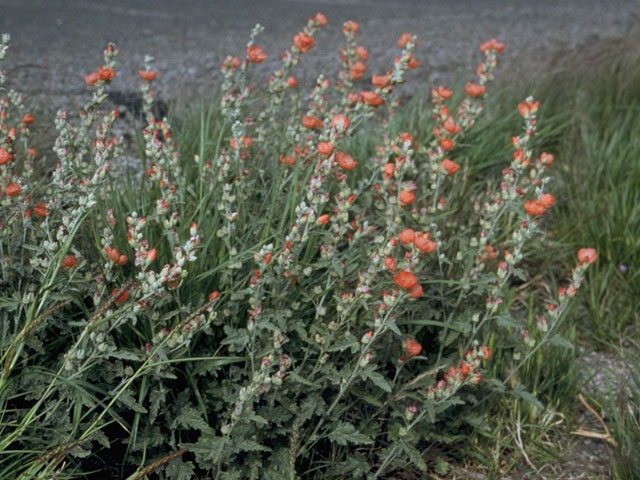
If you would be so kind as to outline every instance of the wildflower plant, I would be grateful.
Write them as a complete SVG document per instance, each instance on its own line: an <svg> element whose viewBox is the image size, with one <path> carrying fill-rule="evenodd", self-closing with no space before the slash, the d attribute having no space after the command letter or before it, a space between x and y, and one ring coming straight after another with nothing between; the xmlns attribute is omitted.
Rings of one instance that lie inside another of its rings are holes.
<svg viewBox="0 0 640 480"><path fill-rule="evenodd" d="M473 168L473 150L462 141L480 114L503 44L493 39L480 47L484 58L461 95L443 86L432 89L432 134L420 139L417 132L396 132L393 120L398 107L397 90L418 61L413 54L418 39L405 33L398 42L399 54L389 69L366 78L368 51L357 42L358 23L344 23L345 46L340 53L341 69L335 80L320 73L306 95L295 78L295 69L315 44L327 17L317 13L293 39L293 45L281 55L282 64L262 89L250 87L250 68L268 56L259 45L260 25L255 28L243 54L224 59L222 90L213 123L203 122L195 153L175 140L168 120L153 117L153 83L158 76L149 57L139 72L144 112L142 173L132 185L112 170L123 147L111 128L118 113L105 108L106 90L117 73L115 45L106 47L103 65L84 78L93 98L77 116L61 110L57 115L56 170L38 182L33 175L36 153L28 148L30 116L23 111L20 95L10 90L0 103L0 246L2 281L0 468L2 478L38 478L86 473L93 459L118 451L120 475L138 479L154 471L164 478L180 480L208 474L216 478L383 478L391 471L409 467L429 470L429 446L446 440L444 421L465 405L475 405L496 392L541 404L517 379L519 370L544 349L567 345L557 333L567 307L597 253L583 248L569 282L536 318L535 332L512 303L515 283L527 277L523 265L527 244L541 235L542 217L555 201L549 190L552 155L535 150L537 100L529 98L518 105L524 128L513 136L513 152L500 177L469 197L461 194L465 177ZM366 154L356 145L363 131L378 139L374 149ZM496 354L504 359L505 369L490 368ZM5 35L2 57L10 41Z"/></svg>

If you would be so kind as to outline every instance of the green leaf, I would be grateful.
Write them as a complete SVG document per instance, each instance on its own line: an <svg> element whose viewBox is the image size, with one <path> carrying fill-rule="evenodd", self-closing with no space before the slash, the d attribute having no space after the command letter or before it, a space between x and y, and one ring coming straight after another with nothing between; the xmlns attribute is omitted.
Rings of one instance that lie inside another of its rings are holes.
<svg viewBox="0 0 640 480"><path fill-rule="evenodd" d="M408 455L410 461L414 465L420 470L424 472L427 471L427 466L419 450L412 445L405 441L399 441L400 448Z"/></svg>
<svg viewBox="0 0 640 480"><path fill-rule="evenodd" d="M483 379L483 383L487 386L490 387L493 392L502 393L505 391L505 387L503 383L501 381L496 378L486 378L488 379Z"/></svg>
<svg viewBox="0 0 640 480"><path fill-rule="evenodd" d="M523 281L523 282L527 280L523 270L518 268L512 267L511 272L514 276L516 276L519 280Z"/></svg>
<svg viewBox="0 0 640 480"><path fill-rule="evenodd" d="M331 441L343 446L345 446L349 443L360 445L370 445L374 443L372 439L356 430L356 429L352 424L341 422L338 425L328 436Z"/></svg>
<svg viewBox="0 0 640 480"><path fill-rule="evenodd" d="M308 387L312 387L313 389L317 389L321 388L321 386L306 379L294 372L291 372L287 377L289 380L299 384L304 385Z"/></svg>
<svg viewBox="0 0 640 480"><path fill-rule="evenodd" d="M436 461L435 470L435 472L439 475L443 475L441 476L447 475L450 469L450 465L447 461L440 457L438 457Z"/></svg>
<svg viewBox="0 0 640 480"><path fill-rule="evenodd" d="M426 411L427 417L430 423L435 423L436 418L436 414L434 406L432 402L428 402L423 405L423 408L427 410Z"/></svg>
<svg viewBox="0 0 640 480"><path fill-rule="evenodd" d="M549 341L550 345L561 347L569 350L573 350L574 349L574 345L570 342L558 334L555 334Z"/></svg>
<svg viewBox="0 0 640 480"><path fill-rule="evenodd" d="M16 310L20 306L21 302L20 296L18 292L14 292L11 299L7 297L0 298L0 310L7 312L12 312Z"/></svg>
<svg viewBox="0 0 640 480"><path fill-rule="evenodd" d="M246 329L235 329L227 325L224 327L224 331L227 337L220 342L223 345L234 345L241 349L245 347L249 343L249 338Z"/></svg>
<svg viewBox="0 0 640 480"><path fill-rule="evenodd" d="M352 453L347 458L347 459L341 462L333 464L327 473L330 477L328 478L343 478L347 476L350 478L361 478L365 475L370 472L371 468L366 459L363 455L356 453Z"/></svg>
<svg viewBox="0 0 640 480"><path fill-rule="evenodd" d="M209 425L203 418L200 412L193 407L187 405L182 408L178 416L170 423L170 428L175 429L180 426L191 430L191 428L203 431L210 429Z"/></svg>
<svg viewBox="0 0 640 480"><path fill-rule="evenodd" d="M366 392L362 391L358 391L353 393L360 399L367 403L376 407L380 407L382 405L382 401L376 397Z"/></svg>
<svg viewBox="0 0 640 480"><path fill-rule="evenodd" d="M511 392L512 395L537 408L543 411L544 406L532 393L528 392L522 384L518 384Z"/></svg>
<svg viewBox="0 0 640 480"><path fill-rule="evenodd" d="M178 458L168 464L165 469L165 473L169 480L191 480L194 476L194 466L192 462L184 462L182 459Z"/></svg>
<svg viewBox="0 0 640 480"><path fill-rule="evenodd" d="M298 412L298 416L301 422L303 422L311 418L315 414L322 414L325 410L325 406L320 395L316 394L312 394L305 398L299 406Z"/></svg>
<svg viewBox="0 0 640 480"><path fill-rule="evenodd" d="M522 326L522 322L516 321L511 315L505 314L507 315L501 315L497 318L496 322L498 326L503 327L511 327L518 328Z"/></svg>
<svg viewBox="0 0 640 480"><path fill-rule="evenodd" d="M234 452L257 451L262 451L267 452L271 451L271 449L253 440L245 439L235 444L233 448Z"/></svg>
<svg viewBox="0 0 640 480"><path fill-rule="evenodd" d="M385 377L379 373L373 370L373 368L365 368L361 373L361 377L366 380L367 378L371 380L375 385L383 390L388 393L391 393L392 389L391 385L389 383Z"/></svg>
<svg viewBox="0 0 640 480"><path fill-rule="evenodd" d="M212 432L205 432L200 437L196 443L180 444L180 448L186 448L195 455L198 466L203 469L209 469L217 467L217 464L227 458L229 452L227 451L230 441L229 437L221 437L217 436Z"/></svg>
<svg viewBox="0 0 640 480"><path fill-rule="evenodd" d="M235 363L245 362L249 357L211 357L211 358L203 362L202 365L195 369L192 373L192 375L199 375L205 372L210 372L218 369L223 366Z"/></svg>
<svg viewBox="0 0 640 480"><path fill-rule="evenodd" d="M139 361L143 361L143 356L141 352L129 350L122 348L118 349L110 352L108 356L110 357L117 358L122 360Z"/></svg>
<svg viewBox="0 0 640 480"><path fill-rule="evenodd" d="M135 400L131 391L129 390L125 390L119 395L118 401L120 402L133 411L137 413L142 413L144 414L148 413L146 408L141 405Z"/></svg>
<svg viewBox="0 0 640 480"><path fill-rule="evenodd" d="M447 346L451 345L460 335L461 334L453 330L450 330L444 342L444 345Z"/></svg>
<svg viewBox="0 0 640 480"><path fill-rule="evenodd" d="M353 348L355 346L359 346L359 343L355 336L351 335L343 335L333 340L332 344L327 347L327 352L343 351L349 348Z"/></svg>

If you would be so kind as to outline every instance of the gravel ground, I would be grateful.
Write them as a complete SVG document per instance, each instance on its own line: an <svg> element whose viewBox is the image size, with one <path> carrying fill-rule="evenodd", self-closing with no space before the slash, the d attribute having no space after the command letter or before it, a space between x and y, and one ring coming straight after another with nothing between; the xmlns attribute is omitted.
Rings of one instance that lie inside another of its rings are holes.
<svg viewBox="0 0 640 480"><path fill-rule="evenodd" d="M548 61L553 51L570 51L600 38L622 35L640 16L640 2L636 0L510 0L465 0L453 1L431 0L195 0L178 2L174 0L116 0L100 1L78 0L0 0L0 32L11 33L13 41L5 66L9 86L18 88L33 98L45 99L52 109L80 107L90 94L82 78L101 64L103 48L111 40L122 50L118 60L118 76L112 83L112 89L122 91L136 90L139 80L135 72L142 66L145 54L154 55L159 76L156 87L162 97L167 99L211 91L218 84L220 63L226 54L242 54L251 29L257 22L266 27L258 42L270 57L256 69L263 78L278 67L279 53L289 46L293 35L299 31L312 14L321 11L329 18L329 25L317 35L317 45L304 59L297 76L309 82L319 72L330 73L338 68L338 49L342 43L341 24L348 19L360 23L360 38L371 54L366 80L373 73L384 73L392 64L398 50L395 43L400 34L407 31L417 34L420 42L415 54L422 64L410 77L403 88L408 95L428 86L471 76L479 57L476 45L494 36L508 44L500 68L507 70L526 64L531 75Z"/></svg>

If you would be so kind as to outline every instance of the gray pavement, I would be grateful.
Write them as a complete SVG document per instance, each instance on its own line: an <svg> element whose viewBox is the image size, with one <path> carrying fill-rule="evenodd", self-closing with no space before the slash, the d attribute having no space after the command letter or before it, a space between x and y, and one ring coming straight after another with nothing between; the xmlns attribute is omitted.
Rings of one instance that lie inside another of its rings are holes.
<svg viewBox="0 0 640 480"><path fill-rule="evenodd" d="M305 58L297 75L304 82L321 72L336 72L342 37L341 24L348 19L360 23L360 40L372 54L365 80L373 73L383 73L391 65L398 50L395 44L397 37L405 31L417 34L420 42L415 54L421 63L404 88L409 94L430 84L449 83L457 76L471 76L480 57L476 46L481 42L494 36L507 44L502 69L528 64L531 76L554 52L571 50L598 39L621 35L640 18L640 0L461 0L249 0L245 1L199 0L115 0L93 1L71 0L0 0L0 32L11 33L13 42L4 67L9 76L9 86L19 88L31 96L48 98L56 108L85 102L89 91L83 82L84 75L101 65L102 51L109 40L115 42L121 50L114 90L135 90L139 82L136 72L142 65L145 54L154 55L159 74L157 88L165 98L201 93L218 87L220 62L228 54L242 54L252 26L260 22L266 29L258 41L270 58L256 70L256 80L277 68L279 53L290 45L292 37L313 13L322 11L330 22L317 36L317 44Z"/></svg>

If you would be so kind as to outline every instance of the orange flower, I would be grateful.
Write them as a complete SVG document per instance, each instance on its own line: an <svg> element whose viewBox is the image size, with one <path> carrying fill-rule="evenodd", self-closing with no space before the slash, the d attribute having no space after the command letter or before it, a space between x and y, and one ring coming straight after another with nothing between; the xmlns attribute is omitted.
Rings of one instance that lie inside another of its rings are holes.
<svg viewBox="0 0 640 480"><path fill-rule="evenodd" d="M320 26L326 26L328 22L326 16L322 13L318 12L312 19Z"/></svg>
<svg viewBox="0 0 640 480"><path fill-rule="evenodd" d="M272 253L268 252L264 255L263 260L265 265L269 265L271 263L272 257Z"/></svg>
<svg viewBox="0 0 640 480"><path fill-rule="evenodd" d="M366 65L358 60L350 69L350 74L353 79L356 80L360 79L363 75L366 70Z"/></svg>
<svg viewBox="0 0 640 480"><path fill-rule="evenodd" d="M98 72L97 72L100 79L106 82L108 82L113 79L116 75L116 73L114 69L110 67L104 67L100 66L99 68L98 66Z"/></svg>
<svg viewBox="0 0 640 480"><path fill-rule="evenodd" d="M404 49L408 43L412 40L412 34L407 32L404 32L399 38L397 42L398 47L402 48Z"/></svg>
<svg viewBox="0 0 640 480"><path fill-rule="evenodd" d="M480 45L480 49L482 53L485 53L490 50L494 50L499 53L504 51L505 47L505 43L499 42L494 38L490 39L490 40L485 42Z"/></svg>
<svg viewBox="0 0 640 480"><path fill-rule="evenodd" d="M38 216L44 219L47 215L47 210L45 202L39 202L33 206L33 212Z"/></svg>
<svg viewBox="0 0 640 480"><path fill-rule="evenodd" d="M485 252L488 259L493 259L497 258L498 255L494 248L490 245L486 245L485 248Z"/></svg>
<svg viewBox="0 0 640 480"><path fill-rule="evenodd" d="M0 165L2 165L6 164L12 160L13 155L3 148L0 148Z"/></svg>
<svg viewBox="0 0 640 480"><path fill-rule="evenodd" d="M314 46L315 42L313 38L309 35L303 32L301 32L294 36L293 41L295 47L302 53L306 53Z"/></svg>
<svg viewBox="0 0 640 480"><path fill-rule="evenodd" d="M480 353L484 360L488 360L491 358L492 354L491 348L487 346L481 346L480 349Z"/></svg>
<svg viewBox="0 0 640 480"><path fill-rule="evenodd" d="M112 292L112 297L114 297L116 303L123 303L128 299L129 295L129 293L127 289L123 289L121 292L118 288L115 288Z"/></svg>
<svg viewBox="0 0 640 480"><path fill-rule="evenodd" d="M465 87L465 91L469 96L474 97L478 97L482 96L485 92L486 88L484 85L479 85L475 83L472 82L468 82Z"/></svg>
<svg viewBox="0 0 640 480"><path fill-rule="evenodd" d="M247 47L246 53L249 60L255 63L260 63L264 61L267 57L265 53L259 46L255 45L250 45L252 46Z"/></svg>
<svg viewBox="0 0 640 480"><path fill-rule="evenodd" d="M22 190L20 186L16 183L12 183L5 188L5 194L8 196L14 197L19 195L20 194Z"/></svg>
<svg viewBox="0 0 640 480"><path fill-rule="evenodd" d="M420 284L416 283L409 291L410 295L410 298L419 298L423 296L423 288Z"/></svg>
<svg viewBox="0 0 640 480"><path fill-rule="evenodd" d="M525 202L524 206L525 210L529 215L534 216L539 216L545 213L546 209L542 203L538 200L531 200L526 202Z"/></svg>
<svg viewBox="0 0 640 480"><path fill-rule="evenodd" d="M337 114L332 118L331 125L332 127L342 131L348 129L350 122L349 117L343 114Z"/></svg>
<svg viewBox="0 0 640 480"><path fill-rule="evenodd" d="M359 97L358 98L358 94L354 92L349 92L347 95L347 100L352 104L357 102Z"/></svg>
<svg viewBox="0 0 640 480"><path fill-rule="evenodd" d="M115 248L109 246L104 249L105 253L106 252L108 259L112 261L117 265L121 266L126 265L127 261L128 261L128 257L119 253Z"/></svg>
<svg viewBox="0 0 640 480"><path fill-rule="evenodd" d="M401 204L406 205L413 203L415 199L415 195L412 191L408 190L404 190L399 194L398 198Z"/></svg>
<svg viewBox="0 0 640 480"><path fill-rule="evenodd" d="M401 289L409 290L414 287L417 283L417 277L413 273L403 270L399 270L393 277L394 281L398 287L403 288Z"/></svg>
<svg viewBox="0 0 640 480"><path fill-rule="evenodd" d="M577 256L578 261L579 265L588 264L594 264L597 259L597 254L595 248L583 248L578 251Z"/></svg>
<svg viewBox="0 0 640 480"><path fill-rule="evenodd" d="M93 86L98 82L100 81L100 76L98 72L93 72L85 76L85 83L89 86Z"/></svg>
<svg viewBox="0 0 640 480"><path fill-rule="evenodd" d="M413 242L415 237L415 233L413 229L409 228L407 228L400 233L398 237L401 243L405 244L409 244Z"/></svg>
<svg viewBox="0 0 640 480"><path fill-rule="evenodd" d="M68 255L62 260L61 265L64 268L72 268L76 266L77 266L77 261L74 255Z"/></svg>
<svg viewBox="0 0 640 480"><path fill-rule="evenodd" d="M323 124L322 120L316 116L304 116L302 119L302 125L307 128L309 129L316 128L322 128Z"/></svg>
<svg viewBox="0 0 640 480"><path fill-rule="evenodd" d="M358 46L355 51L356 55L362 60L364 61L368 60L369 56L369 54L367 50L364 46Z"/></svg>
<svg viewBox="0 0 640 480"><path fill-rule="evenodd" d="M553 195L548 193L544 193L540 198L540 202L545 208L549 208L550 207L554 204L555 200L554 196Z"/></svg>
<svg viewBox="0 0 640 480"><path fill-rule="evenodd" d="M437 250L437 244L430 239L430 233L417 233L413 241L414 245L420 250L425 253L431 253Z"/></svg>
<svg viewBox="0 0 640 480"><path fill-rule="evenodd" d="M381 75L373 75L372 78L372 84L376 87L382 88L388 85L390 80L390 79L389 75L379 76Z"/></svg>
<svg viewBox="0 0 640 480"><path fill-rule="evenodd" d="M147 70L139 70L138 74L139 74L140 78L145 81L150 82L156 79L157 75L157 71Z"/></svg>
<svg viewBox="0 0 640 480"><path fill-rule="evenodd" d="M461 131L461 127L455 124L455 121L450 117L448 117L445 121L443 125L443 128L449 132L450 134L454 135L460 132Z"/></svg>
<svg viewBox="0 0 640 480"><path fill-rule="evenodd" d="M155 248L147 252L145 256L146 260L150 261L150 262L154 261L157 257L157 251Z"/></svg>
<svg viewBox="0 0 640 480"><path fill-rule="evenodd" d="M385 258L384 263L386 268L391 271L395 271L396 269L396 262L394 258L390 256Z"/></svg>
<svg viewBox="0 0 640 480"><path fill-rule="evenodd" d="M218 290L212 292L208 295L208 299L210 302L214 301L219 298L220 294Z"/></svg>
<svg viewBox="0 0 640 480"><path fill-rule="evenodd" d="M516 163L521 163L524 157L524 150L522 149L518 149L514 151L513 156L513 161Z"/></svg>
<svg viewBox="0 0 640 480"><path fill-rule="evenodd" d="M410 133L405 131L398 134L398 136L402 141L404 143L409 142L410 146L413 142L413 137Z"/></svg>
<svg viewBox="0 0 640 480"><path fill-rule="evenodd" d="M539 106L539 102L538 101L534 102L527 101L519 103L518 108L519 114L523 117L525 117L537 111Z"/></svg>
<svg viewBox="0 0 640 480"><path fill-rule="evenodd" d="M444 87L445 86L440 85L437 90L438 94L444 99L448 99L453 95L453 91Z"/></svg>
<svg viewBox="0 0 640 480"><path fill-rule="evenodd" d="M350 32L355 33L359 30L359 24L353 21L348 21L344 23L343 28L343 33L346 34Z"/></svg>
<svg viewBox="0 0 640 480"><path fill-rule="evenodd" d="M242 136L240 140L241 140L242 147L247 148L251 146L253 142L252 138L246 136ZM229 141L231 148L235 150L237 149L237 142L235 138L231 138Z"/></svg>
<svg viewBox="0 0 640 480"><path fill-rule="evenodd" d="M298 84L297 80L294 76L290 76L287 80L287 85L291 88L293 88L297 86Z"/></svg>
<svg viewBox="0 0 640 480"><path fill-rule="evenodd" d="M410 69L414 69L418 67L420 64L415 58L412 54L410 54L408 64L407 64Z"/></svg>
<svg viewBox="0 0 640 480"><path fill-rule="evenodd" d="M422 347L420 343L410 338L406 338L408 339L405 339L405 347L407 351L407 353L411 356L415 356L420 354L422 350Z"/></svg>
<svg viewBox="0 0 640 480"><path fill-rule="evenodd" d="M329 156L333 152L334 146L331 142L319 142L317 145L317 149L320 154L322 155Z"/></svg>
<svg viewBox="0 0 640 480"><path fill-rule="evenodd" d="M443 150L447 151L453 148L454 144L454 141L450 138L442 138L440 141L440 145L443 149Z"/></svg>
<svg viewBox="0 0 640 480"><path fill-rule="evenodd" d="M294 156L290 156L280 155L280 162L288 166L294 165L296 161L296 157Z"/></svg>
<svg viewBox="0 0 640 480"><path fill-rule="evenodd" d="M395 171L395 166L392 162L388 162L383 165L383 171L386 178L389 179L392 177Z"/></svg>
<svg viewBox="0 0 640 480"><path fill-rule="evenodd" d="M544 152L540 155L540 162L544 164L545 165L550 165L552 164L554 160L554 156L551 154Z"/></svg>
<svg viewBox="0 0 640 480"><path fill-rule="evenodd" d="M240 67L242 63L240 59L236 56L233 56L227 55L221 66L223 70L226 69L234 69Z"/></svg>
<svg viewBox="0 0 640 480"><path fill-rule="evenodd" d="M339 166L343 169L348 171L356 168L357 162L349 155L345 153L341 152L336 152L336 159Z"/></svg>
<svg viewBox="0 0 640 480"><path fill-rule="evenodd" d="M26 125L29 125L33 123L34 121L34 116L31 114L25 114L22 119L22 123Z"/></svg>
<svg viewBox="0 0 640 480"><path fill-rule="evenodd" d="M442 161L441 165L442 167L448 174L452 175L456 173L459 169L461 167L457 163L453 161L448 158L446 158Z"/></svg>
<svg viewBox="0 0 640 480"><path fill-rule="evenodd" d="M326 224L329 222L330 218L331 217L327 214L324 214L317 218L317 224L322 225Z"/></svg>
<svg viewBox="0 0 640 480"><path fill-rule="evenodd" d="M380 106L381 105L385 103L383 99L376 94L375 92L369 91L362 91L361 93L361 97L362 101L367 103L374 107Z"/></svg>

